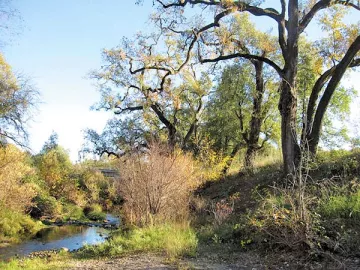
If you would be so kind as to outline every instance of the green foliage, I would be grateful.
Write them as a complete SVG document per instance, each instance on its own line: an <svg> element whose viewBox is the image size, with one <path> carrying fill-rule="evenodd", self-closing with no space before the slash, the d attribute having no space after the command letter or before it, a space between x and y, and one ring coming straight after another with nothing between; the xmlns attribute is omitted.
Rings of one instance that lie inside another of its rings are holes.
<svg viewBox="0 0 360 270"><path fill-rule="evenodd" d="M218 86L215 91L210 97L210 101L206 109L207 114L206 131L209 135L211 139L215 141L214 145L216 150L220 150L227 154L232 150L231 146L244 141L243 134L249 134L251 128L250 123L253 111L253 102L256 95L256 89L252 65L246 62L239 63L225 68ZM277 143L279 139L278 115L276 108L277 99L275 94L276 83L269 78L262 102L263 107L260 113L259 118L264 120L261 130L262 134L267 134L273 142ZM259 144L263 142L260 139Z"/></svg>
<svg viewBox="0 0 360 270"><path fill-rule="evenodd" d="M28 177L34 174L34 171L27 162L26 154L13 145L8 145L4 147L0 147L0 204L7 208L21 212L26 210L31 204L31 200L36 194L36 185L25 181Z"/></svg>
<svg viewBox="0 0 360 270"><path fill-rule="evenodd" d="M324 119L323 130L321 139L322 145L330 149L341 148L345 143L350 141L349 135L348 128L341 124L348 121L351 114L351 104L353 100L357 97L357 91L353 88L348 88L341 86L339 86L334 93L328 108L326 115Z"/></svg>
<svg viewBox="0 0 360 270"><path fill-rule="evenodd" d="M165 252L170 257L176 257L182 255L194 255L197 247L197 238L194 232L188 225L174 224L167 224L163 225L160 225L143 228L135 228L126 233L122 233L118 235L114 235L110 240L97 246L86 246L77 253L81 257L111 257L124 254L131 252L145 251L146 252Z"/></svg>
<svg viewBox="0 0 360 270"><path fill-rule="evenodd" d="M106 218L106 214L102 212L99 212L94 211L90 212L87 216L90 220L98 221L102 221Z"/></svg>
<svg viewBox="0 0 360 270"><path fill-rule="evenodd" d="M84 163L75 165L75 173L77 180L78 188L86 194L87 204L96 203L103 205L106 208L111 208L112 204L118 204L121 199L118 196L115 185L116 180L107 178L99 171L95 168L98 166L101 168L108 168L112 166L114 162L110 162L102 164L90 163Z"/></svg>
<svg viewBox="0 0 360 270"><path fill-rule="evenodd" d="M25 236L33 234L37 231L42 227L41 222L37 222L33 221L30 217L24 214L1 207L0 212L0 243L4 241L6 242L10 241L11 242L18 241Z"/></svg>
<svg viewBox="0 0 360 270"><path fill-rule="evenodd" d="M313 247L313 239L317 232L318 224L319 223L318 216L314 215L308 208L311 203L311 197L307 194L302 200L298 194L299 190L278 189L275 193L270 193L263 199L262 203L250 220L250 224L260 232L270 245L275 245L288 248L294 250L298 248L302 248L305 250Z"/></svg>
<svg viewBox="0 0 360 270"><path fill-rule="evenodd" d="M35 157L36 163L39 170L39 174L41 178L45 181L49 190L51 196L53 196L58 199L63 197L65 189L65 184L67 184L72 167L72 165L67 152L63 148L59 146L55 146L55 147Z"/></svg>
<svg viewBox="0 0 360 270"><path fill-rule="evenodd" d="M102 221L106 218L106 214L102 212L102 208L100 205L96 204L92 204L90 207L86 207L84 210L85 215L91 220L98 221Z"/></svg>
<svg viewBox="0 0 360 270"><path fill-rule="evenodd" d="M331 196L320 205L320 213L327 218L346 218L351 219L360 220L360 189L355 193L343 195Z"/></svg>
<svg viewBox="0 0 360 270"><path fill-rule="evenodd" d="M360 236L358 232L358 228L360 217L360 185L359 180L355 177L350 175L346 177L340 178L338 176L339 181L333 181L333 179L328 179L322 182L319 188L318 194L320 194L318 202L314 210L321 216L321 225L323 229L321 245L331 249L342 254L359 256L360 252L359 243L360 245Z"/></svg>
<svg viewBox="0 0 360 270"><path fill-rule="evenodd" d="M81 220L85 218L85 216L82 208L76 205L67 203L63 206L62 216L64 220Z"/></svg>
<svg viewBox="0 0 360 270"><path fill-rule="evenodd" d="M360 156L357 150L350 151L344 150L333 150L329 151L319 151L316 160L320 164L320 169L323 175L329 177L333 176L350 177L353 175L357 175L360 171Z"/></svg>
<svg viewBox="0 0 360 270"><path fill-rule="evenodd" d="M29 180L34 173L34 171L28 163L27 155L23 152L13 145L9 145L0 148L0 239L3 238L8 239L5 241L17 240L27 233L31 234L36 229L37 225L32 219L24 214L32 206L32 200L36 195L38 188L36 185Z"/></svg>
<svg viewBox="0 0 360 270"><path fill-rule="evenodd" d="M92 73L91 77L101 82L98 87L102 99L93 107L97 110L113 111L116 115L127 114L127 118L110 120L103 133L99 134L93 130L87 130L86 135L88 144L85 150L99 154L110 154L116 156L121 152L125 152L139 144L150 143L150 139L155 137L158 141L168 141L170 145L191 148L196 144L196 139L192 140L193 134L203 108L203 100L210 90L212 81L206 72L201 72L198 68L196 73L191 67L184 66L165 80L164 74L150 71L144 69L141 75L131 72L133 65L133 57L138 58L137 65L151 65L159 61L163 64L167 59L174 67L179 65L178 41L170 36L167 36L163 45L167 48L169 55L164 59L159 54L157 46L147 47L147 42L143 43L139 40L132 42L124 38L121 46L111 49L104 49L103 54L105 63L100 70ZM128 89L125 93L124 88ZM159 84L164 79L163 83Z"/></svg>
<svg viewBox="0 0 360 270"><path fill-rule="evenodd" d="M42 191L41 193L43 198L38 198L39 204L50 203L49 198L44 201L45 197L53 197L64 205L70 204L74 204L80 207L94 203L106 204L108 206L112 205L111 200L116 199L115 189L113 180L106 179L96 168L95 164L86 164L88 163L73 165L71 162L68 153L62 147L57 144L56 134L53 134L45 144L41 153L34 157L34 163L38 170L38 176ZM64 213L64 217L68 217L69 213ZM79 216L79 212L74 216ZM63 210L66 211L65 207Z"/></svg>
<svg viewBox="0 0 360 270"><path fill-rule="evenodd" d="M131 118L120 119L114 118L107 121L106 125L101 133L91 129L85 130L85 143L82 150L83 154L92 153L102 157L115 157L122 152L129 152L138 144L144 144L147 139L149 139L150 135L146 128L145 131L143 127L145 125L143 121L142 114L138 113L133 113Z"/></svg>
<svg viewBox="0 0 360 270"><path fill-rule="evenodd" d="M33 205L30 213L33 217L38 218L42 216L46 216L50 218L54 218L60 215L62 211L62 207L60 203L53 197L44 192L39 194L33 199Z"/></svg>
<svg viewBox="0 0 360 270"><path fill-rule="evenodd" d="M236 221L231 221L224 223L220 226L206 225L201 227L198 233L199 237L199 241L208 244L220 244L229 243L237 245L241 248L246 248L248 244L252 243L253 234L254 233L250 231L251 227L247 222L246 218L242 217L240 221L234 222Z"/></svg>
<svg viewBox="0 0 360 270"><path fill-rule="evenodd" d="M57 133L53 131L49 138L44 144L42 148L41 153L45 153L57 148L59 146L58 143L58 135Z"/></svg>

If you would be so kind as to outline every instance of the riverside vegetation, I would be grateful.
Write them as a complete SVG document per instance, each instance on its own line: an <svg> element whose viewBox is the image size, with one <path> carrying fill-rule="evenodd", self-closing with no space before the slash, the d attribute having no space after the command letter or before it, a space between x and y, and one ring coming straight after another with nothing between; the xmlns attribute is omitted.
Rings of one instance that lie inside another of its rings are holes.
<svg viewBox="0 0 360 270"><path fill-rule="evenodd" d="M234 163L229 175L225 177L221 176L221 167L216 170L204 170L203 163L179 152L169 155L164 152L166 148L154 145L143 159L143 155L136 154L127 161L116 162L123 173L119 180L122 184L116 187L116 193L124 198L121 213L125 222L120 230L113 232L109 240L97 246L86 246L73 253L62 252L45 259L22 259L0 264L3 269L66 269L71 267L75 260L97 258L109 259L140 252L162 254L169 259L168 263L173 266L179 258L195 257L214 252L225 260L233 261L232 255L220 250L231 248L231 254L255 252L266 255L261 263L265 267L279 267L285 262L294 268L328 263L329 267L339 267L347 259L354 259L360 255L358 231L360 212L360 183L358 178L360 167L360 154L359 150L347 151L326 151L319 153L318 159L307 165L307 173L302 177L307 178L307 184L301 198L296 183L289 187L286 183L273 185L282 179L281 164L272 152L255 160L254 172L250 174L239 174L231 171L237 169L240 163ZM287 253L286 257L276 256ZM216 173L220 178L213 178ZM125 190L128 197L124 196Z"/></svg>
<svg viewBox="0 0 360 270"><path fill-rule="evenodd" d="M85 221L87 220L102 221L106 218L102 210L109 210L117 200L114 183L103 176L96 168L96 163L73 165L70 160L65 150L56 144L46 147L40 154L33 156L20 150L13 145L7 145L1 148L0 202L1 206L0 215L0 245L4 245L17 242L36 233L44 225L40 220L63 222L71 220Z"/></svg>
<svg viewBox="0 0 360 270"><path fill-rule="evenodd" d="M149 19L150 32L139 32L133 39L124 38L119 46L103 50L103 65L88 76L97 83L100 98L92 109L112 112L114 116L100 133L90 129L84 131L85 139L79 163L72 164L67 153L57 142L57 135L53 133L38 155L26 151L26 119L37 102L38 92L26 81L15 74L0 54L0 244L8 245L32 236L49 221L86 220L103 220L105 210L121 215L121 229L112 231L108 240L96 246L85 246L73 252L53 252L44 258L16 258L0 263L0 269L70 269L80 264L80 269L89 258L105 264L115 262L122 257L137 254L157 254L172 268L197 269L193 258L205 258L207 265L219 263L223 269L244 267L306 269L359 269L360 245L360 141L357 120L350 131L341 123L347 123L357 94L356 89L343 83L345 77L360 66L360 26L351 15L360 11L359 3L352 1L281 1L280 7L264 7L262 1L208 0L154 0L155 12ZM274 23L276 32L259 30L253 16L266 18ZM313 38L303 33L315 17L317 22L311 25L323 33ZM104 168L115 170L119 173L110 179L99 172ZM139 5L146 0L134 1Z"/></svg>

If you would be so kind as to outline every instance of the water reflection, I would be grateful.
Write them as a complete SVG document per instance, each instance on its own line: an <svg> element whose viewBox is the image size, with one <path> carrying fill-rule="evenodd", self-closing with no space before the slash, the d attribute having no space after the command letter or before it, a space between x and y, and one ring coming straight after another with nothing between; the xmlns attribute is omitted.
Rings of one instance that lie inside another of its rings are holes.
<svg viewBox="0 0 360 270"><path fill-rule="evenodd" d="M64 247L70 250L70 251L75 250L87 244L92 245L104 242L108 235L109 231L103 228L95 227L89 227L69 225L66 226L46 228L38 232L38 233L34 239L15 245L10 246L0 249L0 259L6 259L15 256L25 256L30 254L31 252L49 250L60 249Z"/></svg>

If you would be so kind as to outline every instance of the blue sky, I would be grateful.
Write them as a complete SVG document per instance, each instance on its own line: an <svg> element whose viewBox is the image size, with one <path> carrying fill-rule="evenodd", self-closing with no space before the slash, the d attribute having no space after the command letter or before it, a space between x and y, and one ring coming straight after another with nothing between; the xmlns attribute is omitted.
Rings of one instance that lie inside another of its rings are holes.
<svg viewBox="0 0 360 270"><path fill-rule="evenodd" d="M101 49L110 48L118 45L123 36L131 37L138 31L145 29L148 17L152 11L151 1L145 1L145 5L139 6L134 4L135 0L50 0L17 0L12 2L15 8L19 10L23 20L23 27L20 35L16 36L10 44L3 48L6 59L15 71L21 72L30 77L40 92L42 102L39 106L38 112L30 124L30 146L36 154L54 130L59 136L59 143L70 151L71 158L75 161L83 139L82 129L93 128L100 132L108 118L112 117L110 113L89 111L90 106L100 99L92 80L85 78L91 69L98 69L101 65ZM355 74L347 84L360 84L359 74Z"/></svg>
<svg viewBox="0 0 360 270"><path fill-rule="evenodd" d="M25 74L31 78L33 83L40 90L42 103L38 107L38 111L30 125L30 146L34 152L38 152L53 130L59 134L59 143L69 150L73 160L77 159L77 152L81 146L83 136L81 131L87 127L96 129L100 131L109 117L110 113L94 112L89 110L90 106L100 99L92 81L86 78L90 70L99 68L101 64L101 48L110 48L118 45L123 36L131 37L138 31L144 28L151 9L149 5L137 6L133 1L105 0L101 1L79 0L48 1L44 0L15 0L12 4L21 14L23 20L21 34L14 38L12 42L4 48L5 57L14 70Z"/></svg>

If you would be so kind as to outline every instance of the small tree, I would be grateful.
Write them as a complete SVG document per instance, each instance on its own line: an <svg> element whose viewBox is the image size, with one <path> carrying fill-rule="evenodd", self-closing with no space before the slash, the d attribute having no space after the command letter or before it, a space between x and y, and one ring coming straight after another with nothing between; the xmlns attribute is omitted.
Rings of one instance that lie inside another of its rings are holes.
<svg viewBox="0 0 360 270"><path fill-rule="evenodd" d="M54 131L49 138L45 143L40 153L34 157L36 166L39 170L39 177L44 180L49 191L51 196L53 196L58 199L62 197L66 196L65 191L66 186L70 180L69 176L72 171L73 167L68 154L65 149L58 145L57 139L57 135Z"/></svg>
<svg viewBox="0 0 360 270"><path fill-rule="evenodd" d="M254 66L260 65L257 70L247 62L244 62L225 68L218 86L214 92L210 97L210 101L207 107L207 120L205 129L215 141L215 147L230 157L223 170L224 174L230 166L232 160L240 148L246 148L244 163L246 169L252 169L254 158L257 152L262 149L268 140L272 140L277 143L280 128L277 124L278 120L278 116L275 105L277 101L276 92L271 89L276 87L276 82L264 75L261 66L260 62L254 62ZM255 70L257 77L253 76Z"/></svg>

